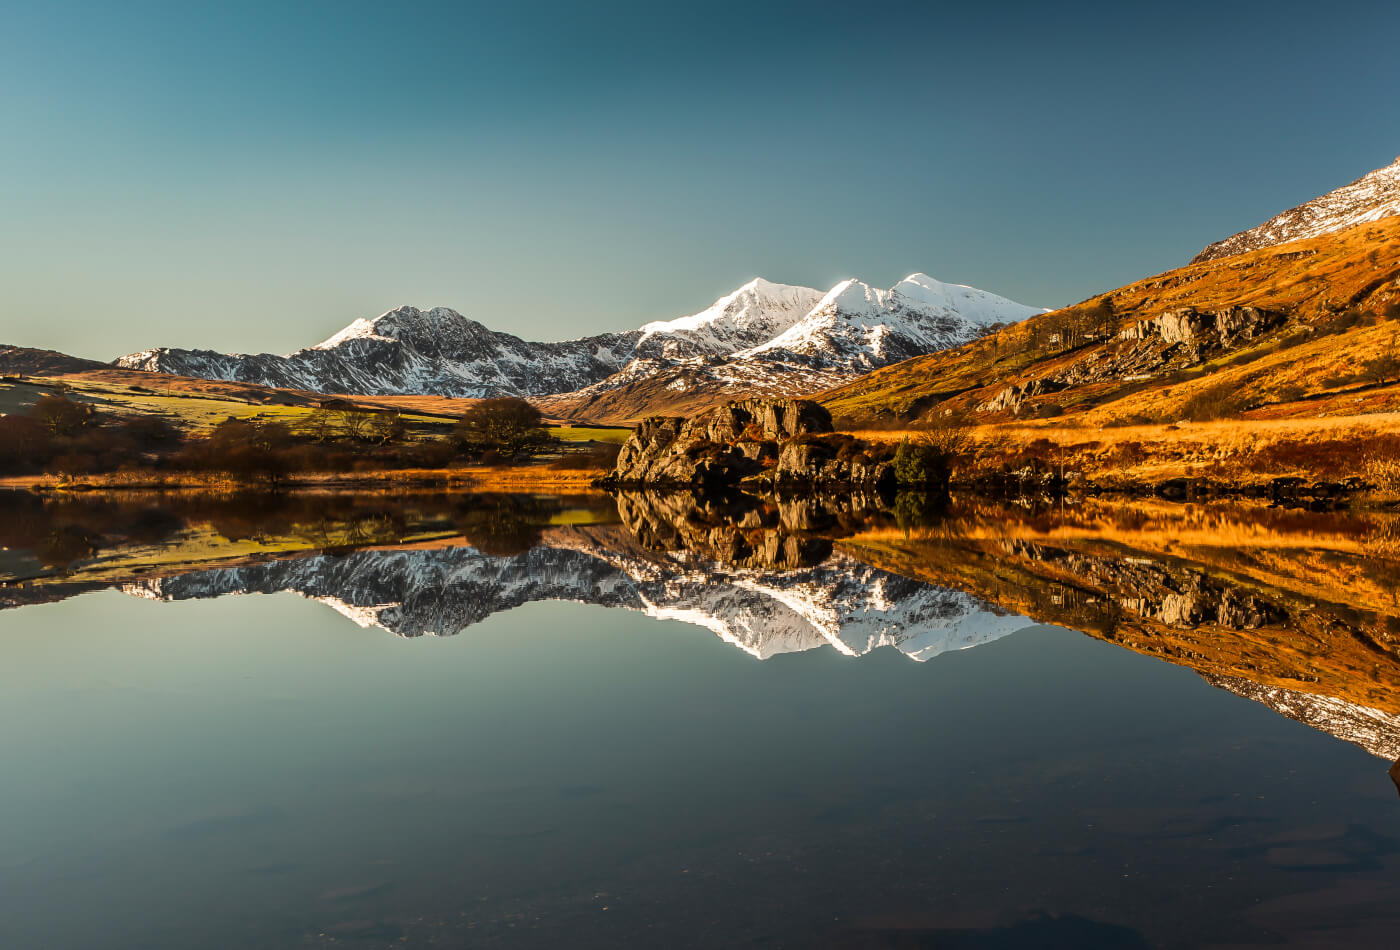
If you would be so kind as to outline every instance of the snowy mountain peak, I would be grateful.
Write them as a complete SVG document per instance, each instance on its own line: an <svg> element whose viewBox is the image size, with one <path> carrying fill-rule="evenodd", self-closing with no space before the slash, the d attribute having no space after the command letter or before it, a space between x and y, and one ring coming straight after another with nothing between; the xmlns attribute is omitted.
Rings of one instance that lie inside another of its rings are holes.
<svg viewBox="0 0 1400 950"><path fill-rule="evenodd" d="M836 284L802 320L773 339L749 351L751 356L769 352L782 352L820 358L831 363L843 361L855 369L867 369L935 350L959 345L979 336L992 324L1018 321L1042 311L965 285L948 284L916 272L886 291L852 278Z"/></svg>
<svg viewBox="0 0 1400 950"><path fill-rule="evenodd" d="M1260 225L1210 245L1191 260L1194 264L1289 242L1318 236L1356 225L1400 214L1400 157L1392 163L1377 169L1342 187L1283 212Z"/></svg>
<svg viewBox="0 0 1400 950"><path fill-rule="evenodd" d="M654 321L641 327L642 341L658 336L673 337L711 354L730 353L770 338L803 317L820 297L820 292L811 288L774 283L761 278L755 278L698 313L665 321Z"/></svg>
<svg viewBox="0 0 1400 950"><path fill-rule="evenodd" d="M353 339L410 340L418 338L432 338L447 333L459 333L464 329L478 328L485 330L482 325L449 308L439 307L424 311L412 306L405 305L386 312L373 319L360 318L312 349L329 350Z"/></svg>

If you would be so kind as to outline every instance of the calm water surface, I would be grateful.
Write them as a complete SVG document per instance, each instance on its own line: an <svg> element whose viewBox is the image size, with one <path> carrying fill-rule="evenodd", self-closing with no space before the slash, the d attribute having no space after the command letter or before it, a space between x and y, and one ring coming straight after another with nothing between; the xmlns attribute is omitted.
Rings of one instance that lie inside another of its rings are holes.
<svg viewBox="0 0 1400 950"><path fill-rule="evenodd" d="M1400 799L1378 755L1209 683L1196 672L1076 632L985 609L828 558L816 570L701 581L604 571L584 576L543 549L490 555L450 545L379 571L335 578L335 596L285 575L198 576L199 590L148 583L0 611L0 946L11 947L824 947L1393 947L1400 922ZM416 613L470 619L454 636L412 636ZM338 551L316 568L321 582L357 554ZM385 569L414 604L384 603ZM813 590L845 597L834 612L813 611ZM283 583L306 594L228 595ZM590 603L556 601L581 584Z"/></svg>

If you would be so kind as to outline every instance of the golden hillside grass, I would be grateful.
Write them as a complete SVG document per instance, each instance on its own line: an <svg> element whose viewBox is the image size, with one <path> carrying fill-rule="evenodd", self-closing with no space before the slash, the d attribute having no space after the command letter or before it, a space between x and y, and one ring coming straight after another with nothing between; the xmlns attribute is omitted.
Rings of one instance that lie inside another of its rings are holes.
<svg viewBox="0 0 1400 950"><path fill-rule="evenodd" d="M1400 323L1335 329L1345 314L1356 313L1374 320L1400 298L1400 216L1330 234L1166 272L1053 313L1034 317L971 344L883 368L816 397L838 417L918 415L936 405L964 411L984 402L1008 384L1046 377L1102 356L1115 344L1101 341L1066 352L1044 355L1032 352L1029 343L1038 325L1049 325L1059 314L1108 302L1119 328L1183 306L1212 311L1239 305L1290 313L1289 325L1203 368L1203 375L1187 380L1110 381L1054 394L1069 413L1087 412L1094 423L1151 412L1167 415L1204 386L1227 382L1263 399L1301 385L1306 396L1328 395L1327 404L1275 411L1331 415L1374 408L1400 409L1395 392L1368 393L1358 402L1354 394L1330 392L1322 378L1357 366L1396 336ZM1283 342L1288 346L1244 365L1224 365L1243 354L1265 349Z"/></svg>

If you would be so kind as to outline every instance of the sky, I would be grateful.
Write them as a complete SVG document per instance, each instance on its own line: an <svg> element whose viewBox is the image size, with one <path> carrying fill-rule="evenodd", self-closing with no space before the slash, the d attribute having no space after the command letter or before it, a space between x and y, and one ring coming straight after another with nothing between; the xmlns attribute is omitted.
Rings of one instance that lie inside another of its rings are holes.
<svg viewBox="0 0 1400 950"><path fill-rule="evenodd" d="M856 3L456 2L7 2L0 17L0 341L103 359L158 345L279 353L318 342L352 320L403 305L444 306L528 339L564 339L694 312L755 276L824 289L850 276L884 287L917 270L1040 306L1060 306L1183 263L1203 246L1390 162L1400 153L1399 5L1391 3Z"/></svg>

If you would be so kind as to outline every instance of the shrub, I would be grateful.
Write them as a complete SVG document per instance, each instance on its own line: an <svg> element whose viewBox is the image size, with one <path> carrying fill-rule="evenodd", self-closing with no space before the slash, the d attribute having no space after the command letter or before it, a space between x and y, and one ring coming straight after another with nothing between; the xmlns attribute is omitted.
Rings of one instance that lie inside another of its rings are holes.
<svg viewBox="0 0 1400 950"><path fill-rule="evenodd" d="M926 488L946 486L951 474L953 458L950 453L930 439L920 438L917 442L906 437L899 445L894 456L893 465L896 478L901 486L911 488Z"/></svg>

